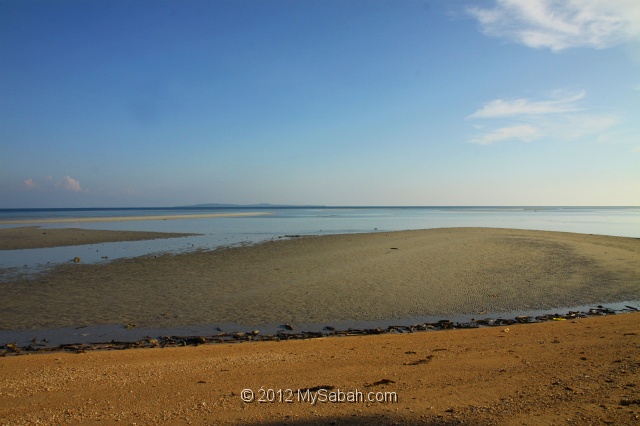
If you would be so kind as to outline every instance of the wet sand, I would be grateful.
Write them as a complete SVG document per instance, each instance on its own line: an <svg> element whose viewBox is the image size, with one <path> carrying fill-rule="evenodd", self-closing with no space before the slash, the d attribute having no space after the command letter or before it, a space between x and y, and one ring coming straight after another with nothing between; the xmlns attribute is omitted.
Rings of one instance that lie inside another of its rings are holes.
<svg viewBox="0 0 640 426"><path fill-rule="evenodd" d="M15 330L103 324L134 324L138 327L171 327L200 324L237 323L244 325L322 323L403 319L418 316L442 316L467 315L478 318L489 313L565 307L640 299L640 239L554 232L477 228L454 228L384 233L339 235L297 238L213 251L118 260L107 264L65 264L48 273L33 278L14 281L0 285L0 329Z"/></svg>
<svg viewBox="0 0 640 426"><path fill-rule="evenodd" d="M31 219L0 220L0 224L34 224L57 223L84 223L107 222L141 221L160 220L170 220L189 219L208 218L231 217L240 217L268 215L273 214L268 212L248 212L244 213L225 213L203 214L165 215L133 216L120 216L98 217L68 218L53 218Z"/></svg>
<svg viewBox="0 0 640 426"><path fill-rule="evenodd" d="M300 341L254 342L187 347L48 354L0 358L0 424L118 423L167 424L472 424L476 425L635 424L640 420L640 313L493 328L352 337L331 337ZM481 312L518 307L539 307L640 299L640 239L549 232L469 228L301 238L214 251L121 260L99 265L62 265L52 273L0 285L0 327L8 329L90 323L191 324L233 319L285 322L404 317L413 314ZM273 402L242 402L243 389L251 389L256 397ZM314 396L327 400L313 404L300 398ZM366 402L369 397L384 399L379 402Z"/></svg>
<svg viewBox="0 0 640 426"><path fill-rule="evenodd" d="M196 234L152 232L130 231L96 230L69 228L60 229L56 228L42 228L35 226L26 227L8 228L0 229L0 250L29 249L104 243L109 242L135 241L157 239L172 238L188 236Z"/></svg>
<svg viewBox="0 0 640 426"><path fill-rule="evenodd" d="M59 353L0 358L0 422L4 424L63 424L67 423L134 424L273 424L306 425L349 424L472 425L637 424L640 419L640 313L496 328L357 337L334 337L302 341L251 343L174 348L95 352L80 354ZM383 402L301 402L297 390L324 388L327 401L350 393L355 398L379 397ZM257 398L272 399L274 403L242 402L242 390L251 389Z"/></svg>

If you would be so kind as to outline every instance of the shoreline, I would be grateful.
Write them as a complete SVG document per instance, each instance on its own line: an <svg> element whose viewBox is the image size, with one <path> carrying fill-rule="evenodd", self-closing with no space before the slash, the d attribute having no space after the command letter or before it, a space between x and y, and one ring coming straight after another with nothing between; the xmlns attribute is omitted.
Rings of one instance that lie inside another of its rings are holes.
<svg viewBox="0 0 640 426"><path fill-rule="evenodd" d="M273 213L267 212L246 212L242 213L221 213L166 215L127 216L88 217L76 218L51 218L29 219L15 219L0 220L0 225L7 224L36 224L59 223L86 223L117 222L140 221L167 220L190 219L212 218L231 217L250 217L257 216L270 215Z"/></svg>
<svg viewBox="0 0 640 426"><path fill-rule="evenodd" d="M55 330L18 330L10 332L0 330L0 340L4 334L11 336L0 341L0 357L61 352L84 353L88 351L136 349L160 347L198 346L205 344L224 344L248 342L259 342L303 340L332 337L352 337L356 336L412 333L500 327L522 324L538 324L551 321L577 320L602 316L619 315L640 312L640 301L630 302L609 303L584 309L556 309L554 313L546 312L531 315L489 314L482 319L468 318L463 320L441 319L428 322L416 321L390 320L350 327L317 324L312 326L283 324L264 327L222 327L213 325L204 327L186 327L182 329L136 329L136 324L77 327ZM70 340L69 335L77 336ZM198 333L192 334L198 329Z"/></svg>
<svg viewBox="0 0 640 426"><path fill-rule="evenodd" d="M306 425L317 424L487 424L632 424L640 420L640 399L636 390L640 382L640 364L637 357L640 342L639 313L533 324L428 333L411 333L310 339L305 341L251 342L229 345L202 345L195 347L151 348L132 351L111 350L80 353L58 353L0 358L0 418L9 423L126 422L190 424ZM306 393L336 398L311 403ZM339 400L340 392L357 398ZM369 395L378 396L378 400L361 400Z"/></svg>

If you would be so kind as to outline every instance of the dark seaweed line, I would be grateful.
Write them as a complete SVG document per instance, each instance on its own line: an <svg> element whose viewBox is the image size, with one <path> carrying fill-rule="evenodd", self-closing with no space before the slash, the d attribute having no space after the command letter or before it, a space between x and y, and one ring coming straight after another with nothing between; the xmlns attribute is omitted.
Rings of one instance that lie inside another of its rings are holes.
<svg viewBox="0 0 640 426"><path fill-rule="evenodd" d="M221 343L239 343L251 341L272 341L295 340L329 337L375 335L393 333L411 333L416 332L503 326L518 324L529 324L550 321L560 321L638 311L638 309L628 305L626 309L617 311L609 308L599 306L584 312L569 311L565 314L547 314L533 317L527 316L519 316L512 319L472 319L468 322L454 322L446 319L435 322L410 325L392 325L385 328L373 328L337 330L333 327L328 326L319 332L310 332L306 331L294 332L294 327L288 324L282 326L283 330L279 331L275 334L261 335L257 329L251 332L223 332L210 336L163 336L155 338L147 337L137 341L127 342L113 340L106 342L69 344L63 344L56 346L48 346L44 343L33 342L29 345L20 347L13 343L8 343L0 346L0 357L31 354L36 353L61 352L83 353L96 350L119 350L141 348L192 346Z"/></svg>

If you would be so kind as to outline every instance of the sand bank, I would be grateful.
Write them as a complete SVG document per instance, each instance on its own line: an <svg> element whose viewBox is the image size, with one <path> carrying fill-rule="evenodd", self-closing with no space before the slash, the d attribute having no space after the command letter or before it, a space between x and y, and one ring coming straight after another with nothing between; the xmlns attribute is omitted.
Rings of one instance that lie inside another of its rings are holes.
<svg viewBox="0 0 640 426"><path fill-rule="evenodd" d="M66 353L0 358L0 419L6 424L115 422L151 424L411 424L538 425L561 424L636 424L640 418L640 325L639 314L622 315L511 327L361 337L327 338L303 341L256 343L70 354ZM356 398L360 391L364 402L303 402L298 396L298 390L326 388L327 401L343 393ZM244 402L241 398L244 388L273 403ZM381 398L381 402L366 402L369 396Z"/></svg>
<svg viewBox="0 0 640 426"><path fill-rule="evenodd" d="M75 218L53 218L31 219L9 220L0 220L0 224L34 224L57 223L86 223L109 222L140 221L163 220L193 219L208 218L233 217L242 217L268 215L273 214L268 212L246 212L244 213L225 213L203 214L164 215L134 216L89 217Z"/></svg>
<svg viewBox="0 0 640 426"><path fill-rule="evenodd" d="M29 279L3 283L0 287L0 328L7 330L32 329L99 324L134 324L139 327L173 327L182 325L236 323L247 325L402 319L417 316L440 316L444 318L462 314L477 318L489 313L534 309L544 309L640 299L640 239L552 232L475 228L454 228L384 233L337 235L279 240L252 246L182 254L119 260L106 264L87 265L73 264L60 265L52 272Z"/></svg>
<svg viewBox="0 0 640 426"><path fill-rule="evenodd" d="M130 231L94 230L71 228L59 229L55 228L49 229L42 229L35 226L30 227L8 228L0 229L0 250L8 250L42 248L114 242L146 240L182 237L195 234L152 232Z"/></svg>

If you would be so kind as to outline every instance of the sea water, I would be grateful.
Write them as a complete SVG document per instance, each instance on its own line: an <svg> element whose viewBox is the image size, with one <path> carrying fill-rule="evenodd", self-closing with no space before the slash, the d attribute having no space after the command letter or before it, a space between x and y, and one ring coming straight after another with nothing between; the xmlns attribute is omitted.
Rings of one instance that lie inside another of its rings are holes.
<svg viewBox="0 0 640 426"><path fill-rule="evenodd" d="M453 227L491 227L571 232L640 238L640 207L273 207L265 206L246 208L213 208L191 207L176 208L78 209L0 209L0 228L23 226L40 226L45 229L62 228L190 233L200 234L187 237L141 241L106 243L62 247L0 251L0 269L6 269L0 280L10 280L13 275L40 271L80 256L83 263L107 262L115 259L167 253L179 253L255 243L294 236L376 232ZM35 220L109 217L190 215L213 213L268 213L264 215L187 219L108 222L42 223L35 225L2 224L2 220L30 219Z"/></svg>

